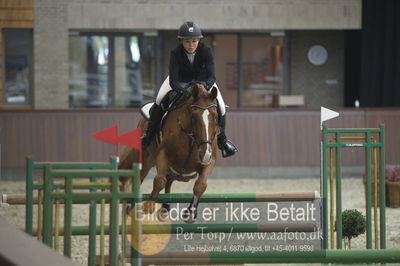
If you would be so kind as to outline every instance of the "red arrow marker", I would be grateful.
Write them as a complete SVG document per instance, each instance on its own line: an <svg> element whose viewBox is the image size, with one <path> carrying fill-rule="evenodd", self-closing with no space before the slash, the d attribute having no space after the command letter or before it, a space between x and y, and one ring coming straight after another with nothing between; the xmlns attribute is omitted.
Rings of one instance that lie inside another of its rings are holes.
<svg viewBox="0 0 400 266"><path fill-rule="evenodd" d="M118 135L118 127L119 126L115 125L111 127L97 132L92 135L94 139L98 140L115 145L116 147L116 156L119 157L118 144L122 144L133 148L139 151L139 162L141 162L142 155L141 144L141 130L140 128L133 130L127 132L119 136Z"/></svg>
<svg viewBox="0 0 400 266"><path fill-rule="evenodd" d="M119 126L115 125L111 127L100 131L93 134L92 137L95 139L108 143L115 145L119 144L118 143L118 127Z"/></svg>
<svg viewBox="0 0 400 266"><path fill-rule="evenodd" d="M139 151L139 162L141 162L142 153L141 146L141 130L139 127L138 129L132 130L127 132L123 134L118 137L118 143L121 144L128 146Z"/></svg>

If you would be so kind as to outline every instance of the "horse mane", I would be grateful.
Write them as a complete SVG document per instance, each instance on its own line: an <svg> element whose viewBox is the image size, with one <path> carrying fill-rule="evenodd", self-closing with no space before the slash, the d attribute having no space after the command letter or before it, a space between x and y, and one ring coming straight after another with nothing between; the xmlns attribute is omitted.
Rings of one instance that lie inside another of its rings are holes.
<svg viewBox="0 0 400 266"><path fill-rule="evenodd" d="M180 97L176 103L172 108L168 110L171 111L178 109L183 106L192 104L202 98L204 98L209 97L209 93L203 84L197 83L192 86L191 87L191 94L189 94L189 97Z"/></svg>

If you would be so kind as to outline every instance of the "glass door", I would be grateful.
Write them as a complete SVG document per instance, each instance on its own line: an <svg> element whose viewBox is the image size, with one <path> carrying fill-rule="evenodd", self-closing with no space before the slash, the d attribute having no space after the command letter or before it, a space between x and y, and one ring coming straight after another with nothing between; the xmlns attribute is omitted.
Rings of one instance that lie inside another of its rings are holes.
<svg viewBox="0 0 400 266"><path fill-rule="evenodd" d="M69 94L71 107L104 107L108 106L108 81L109 59L110 50L108 37L104 36L93 36L71 36L69 39L69 74L70 72L69 84L70 90Z"/></svg>
<svg viewBox="0 0 400 266"><path fill-rule="evenodd" d="M149 97L154 97L156 89L156 64L157 60L156 55L156 37L150 36L141 36L135 35L133 36L118 36L114 38L115 59L114 62L114 89L115 93L114 95L115 101L114 105L117 107L136 107L140 106L147 101Z"/></svg>
<svg viewBox="0 0 400 266"><path fill-rule="evenodd" d="M70 107L138 107L148 100L147 96L154 97L157 86L157 68L158 60L156 55L157 49L157 33L150 36L143 34L104 33L104 35L98 34L82 33L82 35L74 35L69 37L69 71L70 75L69 82Z"/></svg>

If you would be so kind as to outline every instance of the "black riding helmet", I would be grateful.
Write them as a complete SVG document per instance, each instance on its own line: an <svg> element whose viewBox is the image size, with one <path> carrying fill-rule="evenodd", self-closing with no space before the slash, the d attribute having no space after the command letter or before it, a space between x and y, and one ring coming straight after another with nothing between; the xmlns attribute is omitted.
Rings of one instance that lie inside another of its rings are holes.
<svg viewBox="0 0 400 266"><path fill-rule="evenodd" d="M192 22L186 22L180 26L178 33L178 39L193 38L203 38L200 27L196 23Z"/></svg>

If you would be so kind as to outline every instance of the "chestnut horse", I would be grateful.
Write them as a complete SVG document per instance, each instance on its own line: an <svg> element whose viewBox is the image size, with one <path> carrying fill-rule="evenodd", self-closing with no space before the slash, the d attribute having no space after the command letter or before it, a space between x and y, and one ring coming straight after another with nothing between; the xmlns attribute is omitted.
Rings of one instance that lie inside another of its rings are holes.
<svg viewBox="0 0 400 266"><path fill-rule="evenodd" d="M174 180L186 182L197 177L193 190L194 195L189 206L185 211L183 218L186 222L193 222L197 215L197 210L199 199L205 191L207 186L207 178L211 174L216 163L216 158L217 142L216 137L218 132L217 119L217 105L215 101L218 93L216 88L207 91L203 85L199 84L192 85L192 91L190 97L186 100L182 100L175 109L170 112L159 134L142 154L143 158L143 162L140 177L142 183L152 166L156 166L157 173L153 182L153 189L150 195L150 201L144 203L144 213L152 213L154 210L154 204L161 190L165 188L165 193L170 193L172 184ZM118 168L123 169L128 169L132 167L135 151L128 147L123 152ZM147 122L143 117L139 122L138 126L144 133L147 126ZM169 204L163 204L163 208L169 209Z"/></svg>

